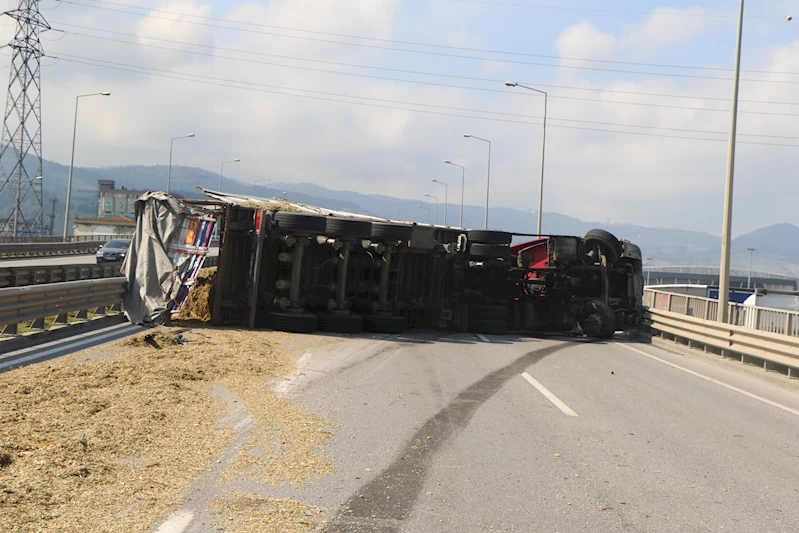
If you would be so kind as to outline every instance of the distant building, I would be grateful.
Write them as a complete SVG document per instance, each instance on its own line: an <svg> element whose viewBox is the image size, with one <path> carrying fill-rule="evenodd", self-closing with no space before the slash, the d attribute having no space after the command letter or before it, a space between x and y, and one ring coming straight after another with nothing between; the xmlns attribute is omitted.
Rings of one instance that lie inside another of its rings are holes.
<svg viewBox="0 0 799 533"><path fill-rule="evenodd" d="M80 218L76 217L74 220L74 236L78 237L85 236L102 237L108 239L113 237L130 236L134 234L136 224L134 219L124 216L116 215L114 216L104 216L93 218Z"/></svg>
<svg viewBox="0 0 799 533"><path fill-rule="evenodd" d="M147 190L134 190L123 187L116 189L114 180L98 180L98 204L97 217L121 216L131 218L135 218L135 202ZM177 198L183 198L183 196L177 194L171 193L171 195Z"/></svg>

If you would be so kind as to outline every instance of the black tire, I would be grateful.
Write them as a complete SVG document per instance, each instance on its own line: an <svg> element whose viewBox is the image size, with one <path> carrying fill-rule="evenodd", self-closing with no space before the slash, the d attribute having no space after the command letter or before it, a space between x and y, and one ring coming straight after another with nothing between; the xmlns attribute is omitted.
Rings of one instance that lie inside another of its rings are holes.
<svg viewBox="0 0 799 533"><path fill-rule="evenodd" d="M384 241L408 241L412 238L413 232L413 227L396 224L382 223L375 222L371 224L371 233L370 237L375 240Z"/></svg>
<svg viewBox="0 0 799 533"><path fill-rule="evenodd" d="M469 307L469 318L472 320L506 320L509 312L507 307L501 306L475 305Z"/></svg>
<svg viewBox="0 0 799 533"><path fill-rule="evenodd" d="M318 322L317 316L309 313L301 314L297 314L281 312L270 312L268 315L268 324L272 329L295 333L312 333L316 331Z"/></svg>
<svg viewBox="0 0 799 533"><path fill-rule="evenodd" d="M324 216L296 213L284 211L280 211L275 214L275 221L278 227L281 231L290 233L296 231L309 232L319 234L324 234L326 225L326 219Z"/></svg>
<svg viewBox="0 0 799 533"><path fill-rule="evenodd" d="M613 337L616 330L616 317L611 308L604 302L597 300L587 302L585 306L583 317L580 321L580 325L587 337L606 339Z"/></svg>
<svg viewBox="0 0 799 533"><path fill-rule="evenodd" d="M502 335L507 333L507 323L503 320L470 320L469 327L469 331L474 333L491 334Z"/></svg>
<svg viewBox="0 0 799 533"><path fill-rule="evenodd" d="M623 250L621 242L612 234L602 229L592 229L585 235L584 240L586 251L599 247L601 251L607 259L608 263L613 263L622 256Z"/></svg>
<svg viewBox="0 0 799 533"><path fill-rule="evenodd" d="M365 221L333 217L326 217L325 235L332 237L360 239L371 237L372 226L371 222Z"/></svg>
<svg viewBox="0 0 799 533"><path fill-rule="evenodd" d="M467 238L470 242L484 244L507 245L511 244L512 237L511 233L501 231L479 230L469 230L467 233Z"/></svg>
<svg viewBox="0 0 799 533"><path fill-rule="evenodd" d="M510 258L511 252L511 248L506 245L472 243L469 247L469 253L472 257L490 259L501 259L506 260Z"/></svg>
<svg viewBox="0 0 799 533"><path fill-rule="evenodd" d="M318 316L318 329L321 331L352 334L359 333L363 330L363 319L360 315L348 314L344 315L331 313L320 313Z"/></svg>
<svg viewBox="0 0 799 533"><path fill-rule="evenodd" d="M391 316L363 315L363 325L365 330L368 331L382 333L397 334L402 333L407 328L407 322L404 316Z"/></svg>

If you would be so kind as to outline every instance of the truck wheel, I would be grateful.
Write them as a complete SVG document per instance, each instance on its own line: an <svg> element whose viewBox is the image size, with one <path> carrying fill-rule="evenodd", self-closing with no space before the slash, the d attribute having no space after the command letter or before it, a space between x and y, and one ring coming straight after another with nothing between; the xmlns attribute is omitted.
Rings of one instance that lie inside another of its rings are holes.
<svg viewBox="0 0 799 533"><path fill-rule="evenodd" d="M597 300L586 302L583 318L579 322L584 333L589 337L607 339L613 337L616 330L616 318L611 308L604 302Z"/></svg>
<svg viewBox="0 0 799 533"><path fill-rule="evenodd" d="M602 229L592 229L585 235L584 240L585 245L588 250L598 247L607 259L608 263L613 263L621 257L623 250L621 242L612 234Z"/></svg>
<svg viewBox="0 0 799 533"><path fill-rule="evenodd" d="M284 232L299 231L306 231L320 234L324 233L326 224L325 217L316 215L304 214L284 211L280 211L275 214L275 221L279 229Z"/></svg>
<svg viewBox="0 0 799 533"><path fill-rule="evenodd" d="M467 239L473 243L504 245L510 245L512 238L512 234L507 232L500 231L480 230L469 230L467 233Z"/></svg>
<svg viewBox="0 0 799 533"><path fill-rule="evenodd" d="M508 308L503 306L473 305L475 306L470 306L468 315L470 319L477 320L505 320L508 315Z"/></svg>
<svg viewBox="0 0 799 533"><path fill-rule="evenodd" d="M472 243L469 247L469 253L472 257L490 259L500 259L507 260L511 254L511 248L506 245Z"/></svg>
<svg viewBox="0 0 799 533"><path fill-rule="evenodd" d="M413 228L409 226L399 225L400 224L378 223L376 222L371 224L371 236L374 240L383 241L407 241L411 239L413 234Z"/></svg>
<svg viewBox="0 0 799 533"><path fill-rule="evenodd" d="M476 333L491 334L502 335L507 333L507 323L503 320L470 320L469 327L469 331Z"/></svg>
<svg viewBox="0 0 799 533"><path fill-rule="evenodd" d="M316 331L318 321L316 315L308 313L302 314L297 314L281 312L269 312L267 319L267 323L272 329L295 333L312 333Z"/></svg>
<svg viewBox="0 0 799 533"><path fill-rule="evenodd" d="M355 239L367 238L371 235L372 229L372 224L367 221L349 219L332 217L326 217L326 221L325 234L330 237L335 237L344 238L349 237Z"/></svg>
<svg viewBox="0 0 799 533"><path fill-rule="evenodd" d="M318 329L321 331L352 334L359 333L363 330L363 319L361 316L352 314L342 315L331 313L320 313L318 316Z"/></svg>
<svg viewBox="0 0 799 533"><path fill-rule="evenodd" d="M365 330L373 332L396 334L402 333L407 328L407 323L405 318L401 316L391 316L363 315L363 325Z"/></svg>

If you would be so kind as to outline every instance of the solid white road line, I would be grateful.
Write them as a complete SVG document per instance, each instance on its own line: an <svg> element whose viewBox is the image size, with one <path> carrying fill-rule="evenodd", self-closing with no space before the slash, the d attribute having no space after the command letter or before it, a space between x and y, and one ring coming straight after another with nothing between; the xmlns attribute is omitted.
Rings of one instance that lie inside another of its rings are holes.
<svg viewBox="0 0 799 533"><path fill-rule="evenodd" d="M63 344L47 350L37 351L30 355L20 357L8 356L14 360L0 363L0 370L11 367L15 367L28 361L44 358L54 353L68 349L75 351L79 350L83 346L87 345L93 342L101 341L107 338L120 334L120 330L115 330L103 334L85 338L78 342L67 342L61 341ZM131 324L126 324L131 333L138 328ZM125 329L125 334L129 331Z"/></svg>
<svg viewBox="0 0 799 533"><path fill-rule="evenodd" d="M490 340L485 336L483 334L477 333L476 336L482 341L486 343L490 343Z"/></svg>
<svg viewBox="0 0 799 533"><path fill-rule="evenodd" d="M707 376L670 362L638 349L626 345L621 343L617 343L618 345L657 361L695 376L712 383L716 384L767 404L793 414L799 416L799 411L765 398Z"/></svg>
<svg viewBox="0 0 799 533"><path fill-rule="evenodd" d="M156 533L180 533L186 529L193 519L194 513L190 511L181 510L174 513L153 532Z"/></svg>
<svg viewBox="0 0 799 533"><path fill-rule="evenodd" d="M576 417L579 415L574 411L545 387L531 376L528 372L523 372L521 375L540 392L566 415Z"/></svg>

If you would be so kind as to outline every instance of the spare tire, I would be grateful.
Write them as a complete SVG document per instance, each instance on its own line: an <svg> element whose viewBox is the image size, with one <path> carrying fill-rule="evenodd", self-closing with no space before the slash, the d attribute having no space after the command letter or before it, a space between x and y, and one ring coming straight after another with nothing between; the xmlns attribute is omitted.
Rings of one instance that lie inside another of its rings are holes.
<svg viewBox="0 0 799 533"><path fill-rule="evenodd" d="M599 248L601 252L607 259L608 263L613 263L622 256L623 250L621 242L612 234L602 229L592 229L584 236L584 241L587 251L595 248Z"/></svg>
<svg viewBox="0 0 799 533"><path fill-rule="evenodd" d="M511 243L512 237L511 233L501 231L479 230L469 230L467 233L467 238L470 242L477 243L486 244L507 245Z"/></svg>
<svg viewBox="0 0 799 533"><path fill-rule="evenodd" d="M290 212L286 211L280 211L275 214L274 220L280 230L286 232L301 231L321 234L325 232L326 222L326 218L323 216Z"/></svg>
<svg viewBox="0 0 799 533"><path fill-rule="evenodd" d="M325 234L330 237L337 237L344 238L348 237L356 239L370 237L372 229L372 224L368 221L350 219L333 217L326 217L326 221Z"/></svg>
<svg viewBox="0 0 799 533"><path fill-rule="evenodd" d="M371 225L371 236L374 240L391 241L408 241L412 238L413 232L413 228L410 226L395 224L373 222Z"/></svg>
<svg viewBox="0 0 799 533"><path fill-rule="evenodd" d="M469 255L476 258L491 259L500 259L507 260L511 254L511 248L506 245L472 243L469 247Z"/></svg>

